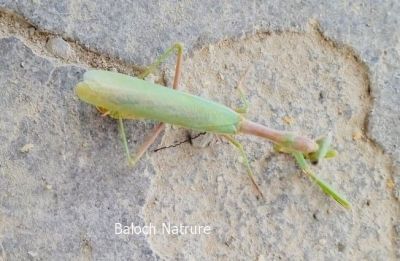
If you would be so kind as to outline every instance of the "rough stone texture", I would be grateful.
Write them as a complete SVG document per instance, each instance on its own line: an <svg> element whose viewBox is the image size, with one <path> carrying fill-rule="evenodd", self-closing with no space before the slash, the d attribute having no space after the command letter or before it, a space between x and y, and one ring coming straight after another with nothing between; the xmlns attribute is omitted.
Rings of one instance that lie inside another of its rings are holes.
<svg viewBox="0 0 400 261"><path fill-rule="evenodd" d="M104 259L154 257L151 248L162 257L186 258L215 253L216 248L222 249L220 257L269 258L290 257L286 250L291 249L306 259L317 257L331 259L337 256L345 258L393 259L400 246L398 202L390 196L400 197L400 44L399 21L400 5L399 1L193 1L51 1L47 0L29 1L0 0L0 7L22 15L41 30L46 30L69 39L74 39L91 49L140 65L147 64L173 42L182 41L193 55L184 68L183 85L192 92L233 105L232 88L247 64L253 64L254 68L246 83L252 105L251 117L272 126L301 130L306 134L319 135L332 128L341 157L316 168L322 175L347 195L354 204L353 213L344 213L305 179L293 174L296 170L286 157L272 154L268 143L256 144L254 139L243 139L256 172L260 174L261 186L267 190L267 204L255 202L242 167L236 160L236 153L228 146L217 142L210 149L191 148L186 144L157 152L148 161L146 157L134 171L128 169L119 144L115 121L98 117L94 110L76 100L71 90L84 69L72 66L59 66L56 61L34 55L30 49L14 38L1 39L0 94L0 142L5 145L0 148L1 209L0 216L0 256L16 259L75 259L82 256ZM180 223L212 222L219 230L212 238L164 237L150 237L150 247L143 237L118 237L113 234L113 222L158 222L162 219ZM152 124L128 123L132 146L141 140ZM312 17L318 21L324 34L334 42L325 41L316 32L291 36L291 32L303 32ZM165 146L187 137L180 131L169 129L163 142ZM236 38L206 49L206 53L197 50L221 40ZM296 119L290 127L280 120L286 115ZM272 32L270 39L254 32ZM143 204L146 212L144 221L141 214ZM239 39L244 35L249 35L249 39Z"/></svg>
<svg viewBox="0 0 400 261"><path fill-rule="evenodd" d="M306 33L259 34L240 41L228 41L202 49L185 62L186 72L182 80L185 89L193 93L231 105L235 105L235 85L248 66L253 66L244 84L251 103L248 118L276 128L295 130L317 137L331 131L340 154L337 158L324 162L314 168L320 176L335 187L353 203L352 211L345 211L325 195L296 169L291 157L274 153L270 144L257 138L240 137L245 146L266 201L257 201L244 169L238 158L238 152L228 144L219 142L206 149L199 149L187 144L155 153L153 159L156 171L169 174L156 175L146 206L146 222L160 226L164 222L212 225L214 233L208 236L175 236L160 234L150 236L150 242L160 257L189 259L195 257L203 260L212 257L227 260L256 260L262 256L268 259L365 260L396 260L395 228L400 213L398 203L393 197L393 188L388 185L392 180L391 166L392 162L362 131L368 113L372 105L368 91L369 77L365 66L361 63L346 49L338 49L313 29ZM171 130L165 136L164 143L170 144L185 138L185 131Z"/></svg>
<svg viewBox="0 0 400 261"><path fill-rule="evenodd" d="M2 59L0 66L0 82L1 90L0 109L2 113L0 120L0 139L2 145L0 149L0 243L1 255L7 260L27 260L30 256L38 260L75 260L81 259L108 260L126 258L128 252L132 259L154 259L155 255L143 236L131 237L122 237L114 234L114 222L134 222L142 225L141 209L145 202L149 178L154 175L154 170L145 160L133 171L126 167L126 161L119 145L118 134L114 121L99 117L93 117L93 109L83 104L74 96L72 88L80 78L84 69L73 66L56 66L48 60L37 56L17 38L2 38L0 42L0 55ZM141 139L139 132L144 133L142 122L129 125L129 131ZM30 144L28 151L20 151L26 144Z"/></svg>

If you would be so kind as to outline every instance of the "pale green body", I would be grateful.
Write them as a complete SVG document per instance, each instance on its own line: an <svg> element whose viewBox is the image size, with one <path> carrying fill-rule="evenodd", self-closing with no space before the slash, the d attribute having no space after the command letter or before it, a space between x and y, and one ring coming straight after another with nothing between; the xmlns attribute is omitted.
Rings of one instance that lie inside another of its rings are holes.
<svg viewBox="0 0 400 261"><path fill-rule="evenodd" d="M254 180L253 175L242 145L233 139L231 135L236 134L240 131L244 132L249 129L249 124L240 114L221 104L203 98L155 84L133 77L118 73L100 70L94 70L84 73L83 81L77 84L75 91L80 99L101 109L101 111L108 112L111 117L119 119L122 139L130 162L136 162L141 156L131 159L123 126L122 119L150 119L201 131L223 134L232 144L238 148L242 155L249 175L253 183L261 195L262 194ZM298 151L293 151L293 138L283 140L267 136L279 144L283 152L292 153L301 169L329 195L346 208L350 208L350 203L336 192L327 184L321 180L312 172L305 159L303 154ZM321 149L310 155L318 160L329 154L330 138L320 144ZM252 128L251 134L255 134L261 127ZM277 136L286 137L284 133ZM290 139L289 147L286 141Z"/></svg>
<svg viewBox="0 0 400 261"><path fill-rule="evenodd" d="M225 134L237 134L242 117L238 113L223 105L209 100L180 91L178 91L133 77L118 73L100 70L93 70L84 73L84 80L77 85L75 91L79 98L88 103L105 109L111 112L111 116L116 118L120 117L126 119L149 119L180 126L195 130Z"/></svg>

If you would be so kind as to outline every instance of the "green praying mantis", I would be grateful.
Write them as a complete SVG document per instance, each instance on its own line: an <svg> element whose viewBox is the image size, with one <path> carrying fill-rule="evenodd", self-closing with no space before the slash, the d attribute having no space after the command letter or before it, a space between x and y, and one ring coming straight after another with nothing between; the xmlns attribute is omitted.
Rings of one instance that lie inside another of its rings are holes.
<svg viewBox="0 0 400 261"><path fill-rule="evenodd" d="M103 115L107 115L118 120L121 139L130 165L134 165L141 157L155 140L164 128L166 123L198 131L214 133L223 137L239 150L251 181L258 194L263 197L262 193L255 180L254 175L243 147L233 136L237 134L247 134L265 138L273 142L277 151L292 155L302 171L325 192L345 208L352 207L349 202L326 183L315 175L311 168L309 162L317 162L324 158L330 158L336 156L336 151L331 149L331 136L315 141L306 137L296 135L290 132L276 130L254 122L245 118L245 114L249 105L240 88L240 80L238 87L245 106L236 110L231 109L221 104L178 90L181 73L181 69L183 57L183 47L181 43L176 43L168 49L152 64L137 77L133 77L119 73L100 70L90 70L85 73L82 81L78 83L75 89L76 95L83 101L95 106ZM150 119L160 122L152 131L132 158L129 149L123 123L123 119ZM172 89L144 80L147 76L159 67L159 65L175 52L177 53L177 59Z"/></svg>

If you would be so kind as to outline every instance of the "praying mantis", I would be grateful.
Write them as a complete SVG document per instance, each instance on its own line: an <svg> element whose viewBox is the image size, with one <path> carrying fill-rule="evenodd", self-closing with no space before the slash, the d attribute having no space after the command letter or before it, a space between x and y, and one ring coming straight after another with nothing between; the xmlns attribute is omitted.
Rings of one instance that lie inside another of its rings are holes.
<svg viewBox="0 0 400 261"><path fill-rule="evenodd" d="M143 155L164 129L166 123L198 131L214 133L221 136L239 150L252 184L259 196L264 197L258 185L243 147L233 136L240 134L254 135L274 142L276 151L292 155L301 170L327 194L345 208L352 207L349 202L326 183L315 175L311 168L309 162L317 162L325 158L330 158L336 156L336 151L330 148L331 144L331 135L316 141L309 138L297 135L290 132L276 130L244 118L249 104L240 88L241 81L239 81L238 88L245 106L234 110L223 105L179 90L183 57L183 44L177 43L169 48L153 63L137 77L133 77L119 73L100 70L91 70L86 72L83 77L83 81L79 82L75 88L76 95L83 101L95 106L105 116L107 115L118 120L120 133L124 149L130 165L134 165ZM143 119L148 119L160 122L152 131L132 159L129 149L123 123L124 119L138 120ZM177 58L172 89L144 80L147 76L159 67L159 65L175 52L177 53Z"/></svg>

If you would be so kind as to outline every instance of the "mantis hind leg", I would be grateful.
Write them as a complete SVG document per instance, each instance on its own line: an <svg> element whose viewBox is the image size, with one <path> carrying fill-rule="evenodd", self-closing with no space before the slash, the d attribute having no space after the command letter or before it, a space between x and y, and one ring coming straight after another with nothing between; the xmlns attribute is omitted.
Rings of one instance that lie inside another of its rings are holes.
<svg viewBox="0 0 400 261"><path fill-rule="evenodd" d="M131 156L128 156L129 164L133 166L134 165L138 162L138 161L143 155L147 150L154 142L161 132L163 129L164 131L165 126L163 123L159 123L152 131L151 134L147 137L143 143L137 151L132 160Z"/></svg>
<svg viewBox="0 0 400 261"><path fill-rule="evenodd" d="M221 135L224 137L235 147L239 150L243 159L243 162L246 168L247 172L248 175L252 183L252 184L260 198L264 198L263 194L260 189L255 180L255 177L251 168L246 154L241 143L240 143L231 136L229 135Z"/></svg>
<svg viewBox="0 0 400 261"><path fill-rule="evenodd" d="M168 49L153 63L142 73L137 77L142 79L149 75L152 72L158 68L160 64L166 60L175 50L177 53L177 57L176 66L173 84L173 89L178 89L179 84L181 75L181 70L183 58L183 47L181 43L176 43ZM165 127L164 123L157 124L152 131L146 138L142 145L141 145L133 158L130 155L129 150L127 144L125 132L124 133L122 120L120 117L120 129L123 134L121 132L121 137L122 137L125 150L128 155L128 160L131 165L133 165L139 160L160 134Z"/></svg>

